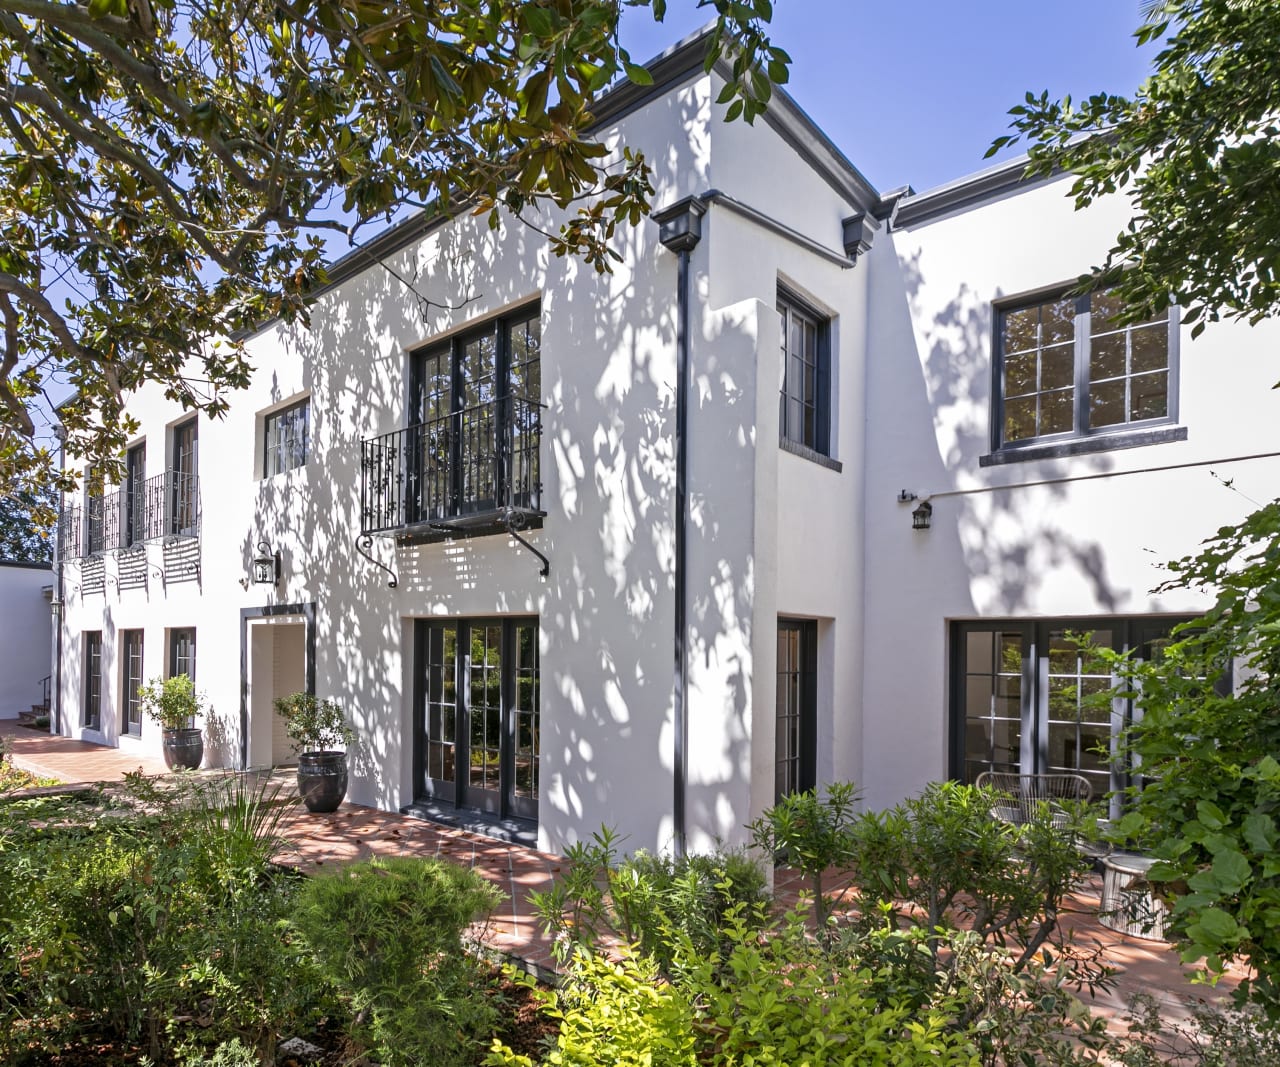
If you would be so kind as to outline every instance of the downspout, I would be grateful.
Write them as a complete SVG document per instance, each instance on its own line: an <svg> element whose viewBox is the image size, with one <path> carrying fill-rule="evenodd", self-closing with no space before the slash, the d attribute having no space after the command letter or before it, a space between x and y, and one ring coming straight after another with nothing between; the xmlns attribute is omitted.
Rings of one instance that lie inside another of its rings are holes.
<svg viewBox="0 0 1280 1067"><path fill-rule="evenodd" d="M61 549L65 516L65 491L59 488L58 521L55 530L53 554L53 567L55 580L52 609L55 632L51 716L51 733L61 734L62 721L61 710L61 668L63 656L64 603L63 592L63 565ZM60 476L65 467L66 428L57 423L54 427L54 433L59 443L59 458L58 469Z"/></svg>
<svg viewBox="0 0 1280 1067"><path fill-rule="evenodd" d="M677 858L687 854L686 795L688 752L687 591L686 539L688 521L687 454L688 400L690 370L688 321L690 299L689 256L701 239L701 220L707 206L700 198L688 197L652 216L659 225L659 241L677 256L678 272L676 300L676 390L675 460L676 464L675 551L673 567L674 601L673 808L674 851Z"/></svg>

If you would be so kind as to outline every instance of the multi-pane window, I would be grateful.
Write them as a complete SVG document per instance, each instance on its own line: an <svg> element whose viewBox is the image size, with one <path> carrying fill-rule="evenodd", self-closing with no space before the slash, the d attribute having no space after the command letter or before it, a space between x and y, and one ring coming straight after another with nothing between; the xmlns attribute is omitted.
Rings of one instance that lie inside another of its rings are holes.
<svg viewBox="0 0 1280 1067"><path fill-rule="evenodd" d="M169 632L168 665L168 677L185 675L195 681L195 628L173 628ZM188 726L194 725L189 721Z"/></svg>
<svg viewBox="0 0 1280 1067"><path fill-rule="evenodd" d="M141 542L146 539L146 448L145 441L128 448L126 455L126 480L123 489L123 501L125 509L125 548Z"/></svg>
<svg viewBox="0 0 1280 1067"><path fill-rule="evenodd" d="M1139 658L1151 658L1179 619L1099 619L1023 621L1017 620L957 624L953 633L955 776L971 783L983 771L1039 773L1062 772L1078 773L1091 782L1095 798L1126 785L1126 769L1115 761L1119 731L1141 714L1141 707L1130 701L1110 698L1115 679L1099 649L1127 650Z"/></svg>
<svg viewBox="0 0 1280 1067"><path fill-rule="evenodd" d="M540 423L540 310L532 307L415 353L412 361L409 422L412 436L418 440L408 474L415 521L493 509L501 499L518 507L535 507L539 488L538 447Z"/></svg>
<svg viewBox="0 0 1280 1067"><path fill-rule="evenodd" d="M1176 413L1176 317L1167 310L1154 319L1128 326L1115 322L1122 306L1114 292L1104 291L1076 297L1063 295L997 310L997 448L1056 438L1060 439L1172 421Z"/></svg>
<svg viewBox="0 0 1280 1067"><path fill-rule="evenodd" d="M816 739L816 624L810 620L780 619L778 623L775 753L775 801L787 795L813 788L815 784Z"/></svg>
<svg viewBox="0 0 1280 1067"><path fill-rule="evenodd" d="M88 729L101 730L102 660L102 631L87 631L84 635L85 648L84 671L84 689L83 726Z"/></svg>
<svg viewBox="0 0 1280 1067"><path fill-rule="evenodd" d="M122 692L123 717L122 728L124 733L135 736L141 736L142 718L140 691L143 684L143 630L127 630L122 632L123 665Z"/></svg>
<svg viewBox="0 0 1280 1067"><path fill-rule="evenodd" d="M505 816L538 817L540 734L540 675L537 619L507 619L489 620L424 620L418 624L416 661L419 726L417 741L420 792L424 797Z"/></svg>
<svg viewBox="0 0 1280 1067"><path fill-rule="evenodd" d="M197 511L198 495L197 490L197 422L194 417L173 428L169 533L176 536L192 536L196 533L198 520Z"/></svg>
<svg viewBox="0 0 1280 1067"><path fill-rule="evenodd" d="M829 451L829 368L828 331L826 321L786 294L780 293L778 297L783 375L780 404L780 437L825 454Z"/></svg>
<svg viewBox="0 0 1280 1067"><path fill-rule="evenodd" d="M85 475L85 501L87 532L87 553L91 555L102 552L105 547L105 505L106 501L104 479L100 470L89 468Z"/></svg>
<svg viewBox="0 0 1280 1067"><path fill-rule="evenodd" d="M307 462L309 451L310 421L310 400L307 398L264 416L264 477L270 477L302 466Z"/></svg>

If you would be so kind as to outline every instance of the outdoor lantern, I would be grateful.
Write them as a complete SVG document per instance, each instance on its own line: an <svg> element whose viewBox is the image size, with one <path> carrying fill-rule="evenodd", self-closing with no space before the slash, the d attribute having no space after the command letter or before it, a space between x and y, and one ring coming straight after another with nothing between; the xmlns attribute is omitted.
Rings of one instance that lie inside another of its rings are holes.
<svg viewBox="0 0 1280 1067"><path fill-rule="evenodd" d="M912 528L915 530L925 530L929 529L931 524L932 506L928 499L920 503L912 512Z"/></svg>
<svg viewBox="0 0 1280 1067"><path fill-rule="evenodd" d="M252 560L252 576L254 584L274 585L278 584L281 567L280 555L278 551L273 552L268 542L262 541L257 545L258 555Z"/></svg>

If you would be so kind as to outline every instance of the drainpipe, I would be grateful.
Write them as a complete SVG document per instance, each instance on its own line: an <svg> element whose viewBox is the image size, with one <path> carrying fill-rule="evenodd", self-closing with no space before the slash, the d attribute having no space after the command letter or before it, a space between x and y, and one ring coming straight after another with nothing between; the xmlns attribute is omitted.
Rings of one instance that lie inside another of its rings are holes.
<svg viewBox="0 0 1280 1067"><path fill-rule="evenodd" d="M61 734L62 721L61 710L61 673L64 623L63 614L65 607L63 595L63 564L61 550L63 531L65 492L59 488L58 521L55 531L53 557L54 584L53 601L51 606L55 631L53 675L50 714L51 732ZM59 443L59 457L58 470L60 475L65 466L66 429L60 424L55 424L53 431Z"/></svg>
<svg viewBox="0 0 1280 1067"><path fill-rule="evenodd" d="M687 852L686 801L688 750L687 603L686 539L688 519L687 477L687 436L689 377L690 373L688 317L690 300L689 256L701 239L701 220L707 205L698 198L689 196L652 216L659 225L659 241L678 257L676 338L676 424L675 428L676 506L674 572L674 691L673 808L674 852L678 859Z"/></svg>

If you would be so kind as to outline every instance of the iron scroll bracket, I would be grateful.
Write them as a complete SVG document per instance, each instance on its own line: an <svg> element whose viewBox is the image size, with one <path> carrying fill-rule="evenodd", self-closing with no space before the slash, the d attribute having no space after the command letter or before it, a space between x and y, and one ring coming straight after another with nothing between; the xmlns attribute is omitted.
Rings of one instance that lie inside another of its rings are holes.
<svg viewBox="0 0 1280 1067"><path fill-rule="evenodd" d="M374 557L370 552L374 540L372 534L364 534L359 537L355 544L356 551L367 560L389 575L388 588L395 589L398 585L398 580L394 571Z"/></svg>
<svg viewBox="0 0 1280 1067"><path fill-rule="evenodd" d="M501 520L507 533L541 561L540 575L545 578L549 573L549 559L517 531L525 526L528 516L514 508L505 508L502 514Z"/></svg>

